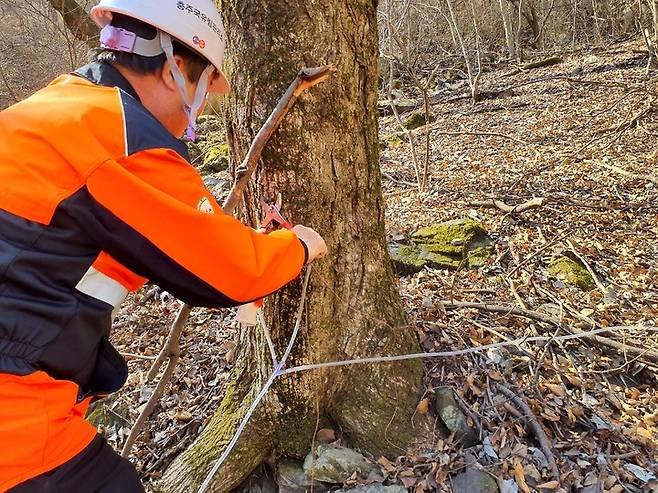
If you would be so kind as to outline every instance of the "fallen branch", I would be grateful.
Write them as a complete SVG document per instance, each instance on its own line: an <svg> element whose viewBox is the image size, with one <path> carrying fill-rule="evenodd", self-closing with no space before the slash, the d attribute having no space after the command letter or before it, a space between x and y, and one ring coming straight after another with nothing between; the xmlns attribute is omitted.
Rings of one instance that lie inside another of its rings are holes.
<svg viewBox="0 0 658 493"><path fill-rule="evenodd" d="M648 174L639 174L630 172L623 169L617 166L609 164L602 162L601 165L607 169L633 179L649 181L658 186L658 177Z"/></svg>
<svg viewBox="0 0 658 493"><path fill-rule="evenodd" d="M232 215L241 199L242 195L258 164L262 152L270 138L280 125L286 115L303 91L314 86L330 77L337 69L333 64L325 67L302 69L284 94L271 114L254 139L249 150L240 167L240 172L223 206L224 214ZM147 376L148 381L152 380L157 374L162 364L167 360L167 365L161 378L145 407L135 423L122 450L122 456L127 457L141 429L155 407L173 373L180 358L180 337L189 317L191 306L183 303L172 326L165 345L150 370Z"/></svg>
<svg viewBox="0 0 658 493"><path fill-rule="evenodd" d="M547 243L533 253L513 268L507 275L509 277L519 269L528 263L532 259L536 257L541 253L547 249L561 241L577 229L578 228L572 228L574 229L569 229L561 235L555 239Z"/></svg>
<svg viewBox="0 0 658 493"><path fill-rule="evenodd" d="M571 252L576 256L585 267L591 276L597 287L600 291L602 295L606 295L608 292L608 288L603 285L598 276L584 256L580 255L571 240L567 240L566 242L569 247Z"/></svg>
<svg viewBox="0 0 658 493"><path fill-rule="evenodd" d="M552 474L554 479L559 481L560 477L559 470L553 453L551 444L542 426L538 421L527 403L521 397L501 383L497 383L496 388L508 398L519 408L523 411L524 415L522 419L529 425L538 441L548 463L548 467Z"/></svg>
<svg viewBox="0 0 658 493"><path fill-rule="evenodd" d="M491 199L480 201L473 201L469 203L470 206L475 207L479 207L496 208L509 214L520 213L532 209L542 207L545 201L544 198L537 197L520 204L513 206L511 206L500 200L495 199Z"/></svg>
<svg viewBox="0 0 658 493"><path fill-rule="evenodd" d="M436 129L437 125L434 124L429 127L436 135L447 136L461 136L468 135L466 136L487 137L497 137L513 141L524 146L528 146L531 145L527 142L516 138L510 135L505 134L496 132L480 131L441 131ZM416 133L420 133L425 130L424 127L419 127Z"/></svg>
<svg viewBox="0 0 658 493"><path fill-rule="evenodd" d="M555 65L561 63L562 59L558 56L554 56L545 59L534 62L528 63L510 72L502 75L503 77L507 77L515 75L532 69Z"/></svg>
<svg viewBox="0 0 658 493"><path fill-rule="evenodd" d="M447 301L442 301L443 306L447 309L470 308L482 311L500 313L511 315L519 316L557 326L574 335L581 335L586 339L596 344L616 351L622 354L628 354L634 357L647 360L655 364L658 363L658 352L648 349L640 348L621 343L599 335L589 334L575 327L570 326L557 319L545 314L515 306L493 305L483 303ZM610 331L614 328L610 326Z"/></svg>

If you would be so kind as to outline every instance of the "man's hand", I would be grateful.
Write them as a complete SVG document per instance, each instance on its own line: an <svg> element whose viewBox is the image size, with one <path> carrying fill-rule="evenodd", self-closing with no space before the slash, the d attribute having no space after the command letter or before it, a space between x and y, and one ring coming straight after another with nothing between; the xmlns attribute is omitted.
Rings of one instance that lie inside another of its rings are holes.
<svg viewBox="0 0 658 493"><path fill-rule="evenodd" d="M302 225L297 225L292 228L292 230L302 242L306 245L308 252L308 263L316 259L324 257L327 253L328 249L324 240L317 232L312 229Z"/></svg>

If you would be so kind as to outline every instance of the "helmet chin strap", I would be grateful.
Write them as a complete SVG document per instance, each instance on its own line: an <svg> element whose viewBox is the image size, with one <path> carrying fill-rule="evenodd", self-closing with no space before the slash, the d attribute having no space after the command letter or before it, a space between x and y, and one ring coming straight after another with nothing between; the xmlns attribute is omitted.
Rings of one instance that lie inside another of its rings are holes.
<svg viewBox="0 0 658 493"><path fill-rule="evenodd" d="M196 140L196 120L200 109L205 99L210 76L214 70L214 66L210 63L203 72L198 82L196 92L193 101L189 100L184 76L174 58L172 40L169 34L160 31L161 46L164 51L170 66L172 74L182 96L184 103L184 110L189 122L186 132L187 138L191 141Z"/></svg>

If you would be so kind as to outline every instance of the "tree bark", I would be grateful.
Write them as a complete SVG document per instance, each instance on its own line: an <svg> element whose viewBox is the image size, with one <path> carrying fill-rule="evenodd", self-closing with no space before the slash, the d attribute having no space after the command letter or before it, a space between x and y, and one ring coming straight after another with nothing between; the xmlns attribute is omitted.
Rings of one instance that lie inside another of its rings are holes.
<svg viewBox="0 0 658 493"><path fill-rule="evenodd" d="M96 48L99 34L99 29L89 16L83 7L78 4L75 0L48 0L49 4L61 15L65 25L76 38L84 43L91 48Z"/></svg>
<svg viewBox="0 0 658 493"><path fill-rule="evenodd" d="M284 209L292 223L304 223L318 230L328 242L329 256L314 265L302 329L288 366L366 356L401 354L419 350L415 332L408 324L391 269L386 247L379 164L377 108L378 47L375 2L346 0L321 2L298 0L222 0L231 54L227 62L234 86L229 103L228 133L235 163L241 161L250 141L300 67L339 62L338 71L331 79L303 95L263 154L263 164L245 199L245 216L253 221L258 215L257 197L272 199L278 191L283 193ZM412 427L412 417L422 389L422 363L418 362L349 367L288 375L278 380L247 426L235 450L220 469L209 491L229 491L263 461L272 461L280 456L302 457L309 452L316 426L340 429L352 445L375 455L397 455L411 444L418 433ZM193 491L202 481L230 439L246 409L272 370L267 344L259 329L242 332L233 377L219 410L195 443L174 462L163 478L162 489L168 492ZM288 341L300 296L301 283L295 282L281 292L266 299L265 310L274 342L281 356Z"/></svg>
<svg viewBox="0 0 658 493"><path fill-rule="evenodd" d="M516 49L516 45L513 31L513 27L512 16L510 11L508 7L508 2L505 0L499 0L499 2L505 35L507 48L511 59L515 60L517 58Z"/></svg>

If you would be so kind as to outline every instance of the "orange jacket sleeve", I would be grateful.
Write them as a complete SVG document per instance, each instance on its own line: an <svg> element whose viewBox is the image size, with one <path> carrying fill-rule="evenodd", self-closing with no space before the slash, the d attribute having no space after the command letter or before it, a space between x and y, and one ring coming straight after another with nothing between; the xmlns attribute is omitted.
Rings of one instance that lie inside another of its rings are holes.
<svg viewBox="0 0 658 493"><path fill-rule="evenodd" d="M307 257L305 245L291 232L284 230L264 235L224 214L205 187L198 173L175 152L165 149L149 149L127 157L121 163L110 159L94 169L86 179L86 186L78 194L80 199L69 203L70 211L99 241L101 247L125 266L169 291L181 300L196 306L224 307L233 306L261 298L279 289L299 275Z"/></svg>

